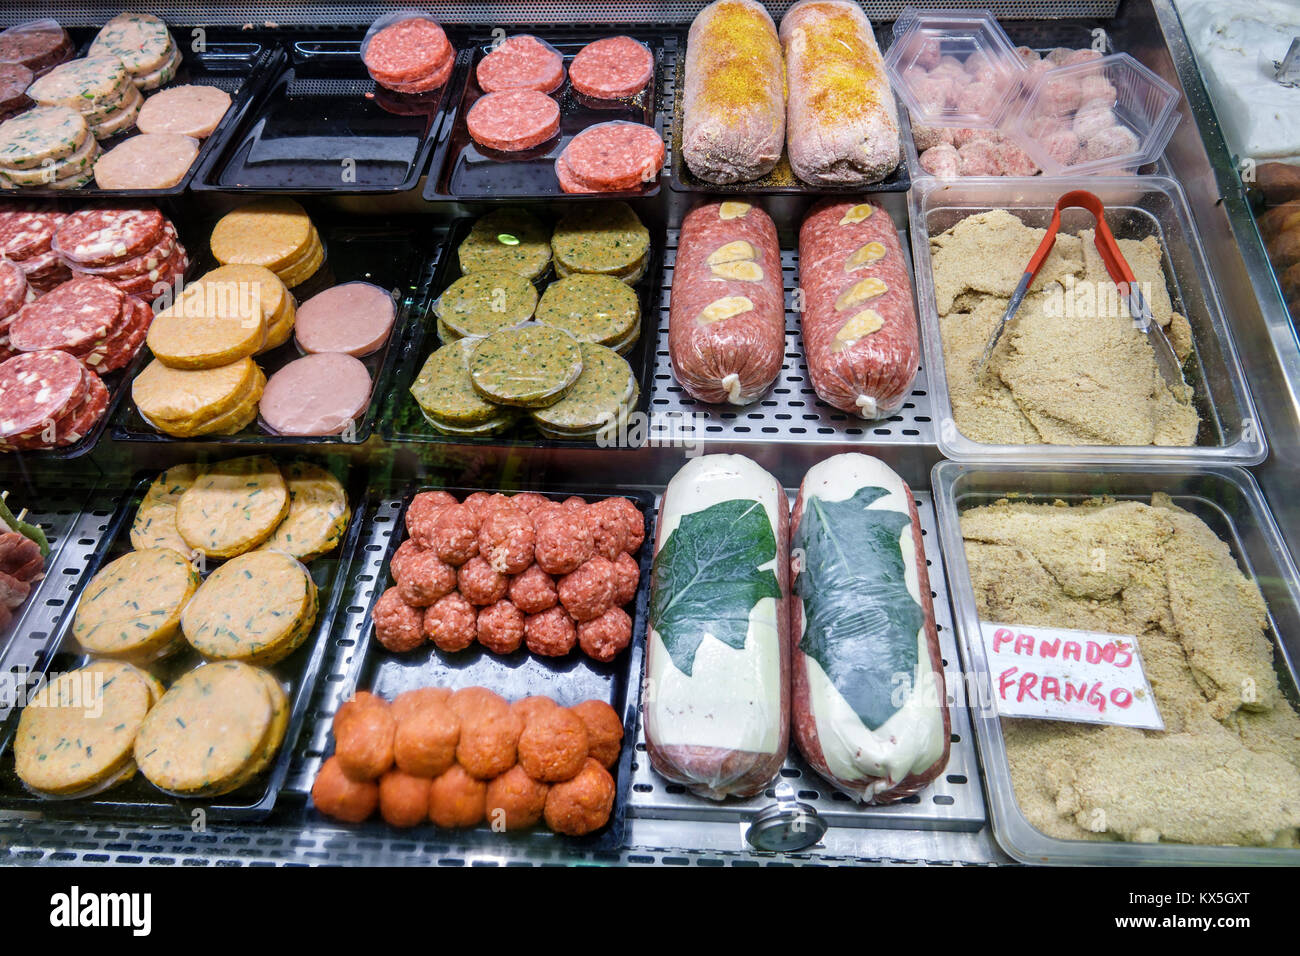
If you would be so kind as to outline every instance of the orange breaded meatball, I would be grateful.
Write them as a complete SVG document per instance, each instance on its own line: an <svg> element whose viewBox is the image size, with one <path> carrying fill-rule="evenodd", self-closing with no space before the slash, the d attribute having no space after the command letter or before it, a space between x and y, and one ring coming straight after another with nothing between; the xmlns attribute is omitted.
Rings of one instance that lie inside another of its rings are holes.
<svg viewBox="0 0 1300 956"><path fill-rule="evenodd" d="M561 577L557 583L558 600L577 622L589 621L599 617L613 606L614 588L614 563L598 555L591 558L576 570Z"/></svg>
<svg viewBox="0 0 1300 956"><path fill-rule="evenodd" d="M440 511L434 521L431 536L431 547L438 557L447 563L457 567L478 554L478 536L481 520L477 511L465 504L448 506Z"/></svg>
<svg viewBox="0 0 1300 956"><path fill-rule="evenodd" d="M423 611L408 604L403 600L396 586L387 589L376 601L371 612L375 637L386 649L398 653L403 653L414 649L424 643L424 634L422 629Z"/></svg>
<svg viewBox="0 0 1300 956"><path fill-rule="evenodd" d="M630 603L635 599L640 579L640 568L637 561L630 554L623 552L617 556L613 563L613 577L614 585L613 606L621 607Z"/></svg>
<svg viewBox="0 0 1300 956"><path fill-rule="evenodd" d="M373 781L358 781L347 777L337 756L332 756L323 763L313 784L311 792L312 801L317 810L326 816L348 823L359 823L370 817L378 806L380 797L378 785Z"/></svg>
<svg viewBox="0 0 1300 956"><path fill-rule="evenodd" d="M349 714L341 721L336 720L335 752L345 773L354 780L371 780L377 778L393 765L393 746L395 723L389 707L365 706Z"/></svg>
<svg viewBox="0 0 1300 956"><path fill-rule="evenodd" d="M538 614L555 606L558 602L558 594L554 579L534 563L522 573L511 579L508 590L509 599L525 614Z"/></svg>
<svg viewBox="0 0 1300 956"><path fill-rule="evenodd" d="M533 492L522 492L512 496L511 501L516 507L530 514L540 506L549 503L549 499L539 493Z"/></svg>
<svg viewBox="0 0 1300 956"><path fill-rule="evenodd" d="M576 715L564 708L556 707L535 712L526 723L518 741L518 762L528 775L536 780L551 783L570 779L580 771L588 755L589 744L584 722Z"/></svg>
<svg viewBox="0 0 1300 956"><path fill-rule="evenodd" d="M400 577L402 568L406 561L415 555L421 553L424 549L420 548L413 539L408 537L400 543L389 563L389 573L395 583Z"/></svg>
<svg viewBox="0 0 1300 956"><path fill-rule="evenodd" d="M475 642L476 633L477 609L456 591L444 596L424 611L422 622L422 631L441 651L452 652L463 650Z"/></svg>
<svg viewBox="0 0 1300 956"><path fill-rule="evenodd" d="M485 806L487 823L494 831L526 829L541 821L549 788L547 784L531 779L519 764L488 783Z"/></svg>
<svg viewBox="0 0 1300 956"><path fill-rule="evenodd" d="M340 732L340 727L365 709L373 707L386 710L391 706L387 700L367 691L356 691L351 698L341 703L333 718L332 729L336 736Z"/></svg>
<svg viewBox="0 0 1300 956"><path fill-rule="evenodd" d="M511 703L510 708L526 725L533 715L543 710L548 710L559 706L557 702L548 696L535 695L520 699Z"/></svg>
<svg viewBox="0 0 1300 956"><path fill-rule="evenodd" d="M588 745L588 755L607 768L612 767L618 760L624 733L623 725L613 707L604 701L596 700L587 700L568 709L581 719L587 731Z"/></svg>
<svg viewBox="0 0 1300 956"><path fill-rule="evenodd" d="M535 536L534 554L537 564L547 573L555 575L566 574L577 569L595 554L595 548L592 530L584 515L574 508L544 506L534 514Z"/></svg>
<svg viewBox="0 0 1300 956"><path fill-rule="evenodd" d="M405 522L408 534L418 547L425 549L431 547L433 527L439 513L445 508L456 504L456 499L450 493L443 491L419 492L412 499L405 512Z"/></svg>
<svg viewBox="0 0 1300 956"><path fill-rule="evenodd" d="M457 582L457 572L455 568L443 561L433 551L422 551L410 554L401 565L397 575L397 591L402 600L413 607L421 608L429 606L455 589Z"/></svg>
<svg viewBox="0 0 1300 956"><path fill-rule="evenodd" d="M523 613L509 600L503 599L479 610L477 621L477 638L479 643L494 653L502 655L512 653L522 645L525 633L525 621Z"/></svg>
<svg viewBox="0 0 1300 956"><path fill-rule="evenodd" d="M430 778L411 775L397 769L390 769L379 780L379 807L381 816L390 826L405 828L416 826L428 819L430 803Z"/></svg>
<svg viewBox="0 0 1300 956"><path fill-rule="evenodd" d="M610 662L630 644L632 629L632 620L622 608L615 607L608 610L598 618L578 624L577 629L579 645L586 654L596 660Z"/></svg>
<svg viewBox="0 0 1300 956"><path fill-rule="evenodd" d="M525 620L525 640L528 648L533 654L555 657L562 656L570 652L578 641L574 622L568 613L562 608L557 606L541 613L527 616Z"/></svg>
<svg viewBox="0 0 1300 956"><path fill-rule="evenodd" d="M409 774L427 778L435 777L446 771L454 761L456 749L460 737L461 721L446 700L426 700L411 712L398 719L394 739L394 757L397 767Z"/></svg>
<svg viewBox="0 0 1300 956"><path fill-rule="evenodd" d="M547 797L544 813L545 822L555 832L573 836L581 836L598 830L606 824L612 811L615 794L615 783L608 771L592 758L587 758L580 772L570 780L552 785Z"/></svg>
<svg viewBox="0 0 1300 956"><path fill-rule="evenodd" d="M532 521L528 514L511 504L509 499L505 499L505 503L489 508L482 521L479 531L479 554L494 569L503 574L519 574L533 563L535 535Z"/></svg>
<svg viewBox="0 0 1300 956"><path fill-rule="evenodd" d="M455 765L433 780L429 790L429 818L440 828L469 828L477 825L484 819L487 784L472 777L460 765Z"/></svg>
<svg viewBox="0 0 1300 956"><path fill-rule="evenodd" d="M462 720L460 737L456 749L456 760L468 773L479 779L488 780L503 773L516 763L518 741L523 728L523 722L507 708L500 713L481 713L478 717Z"/></svg>
<svg viewBox="0 0 1300 956"><path fill-rule="evenodd" d="M468 560L457 570L457 584L461 595L470 603L477 606L488 606L505 597L510 580L503 574L491 567L484 558L478 556Z"/></svg>
<svg viewBox="0 0 1300 956"><path fill-rule="evenodd" d="M447 704L452 692L449 688L441 687L423 687L401 692L391 703L392 713L396 722L400 723L426 705L433 703Z"/></svg>
<svg viewBox="0 0 1300 956"><path fill-rule="evenodd" d="M463 724L485 713L499 713L509 710L509 703L498 694L482 686L471 686L454 691L448 703Z"/></svg>

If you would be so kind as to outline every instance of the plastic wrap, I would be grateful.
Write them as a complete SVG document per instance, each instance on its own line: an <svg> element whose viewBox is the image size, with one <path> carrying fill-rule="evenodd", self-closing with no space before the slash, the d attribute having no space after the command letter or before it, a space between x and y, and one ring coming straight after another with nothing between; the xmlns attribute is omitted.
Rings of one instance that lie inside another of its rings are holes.
<svg viewBox="0 0 1300 956"><path fill-rule="evenodd" d="M601 38L586 45L574 58L569 68L569 82L577 93L585 97L597 100L623 99L635 96L645 89L654 75L655 63L654 53L646 44L625 35Z"/></svg>
<svg viewBox="0 0 1300 956"><path fill-rule="evenodd" d="M529 280L515 273L502 270L486 270L462 276L445 289L433 303L432 310L444 326L457 337L481 336L516 326L532 317L539 299L538 291Z"/></svg>
<svg viewBox="0 0 1300 956"><path fill-rule="evenodd" d="M504 38L491 46L490 52L479 61L475 73L476 83L486 93L515 89L525 89L550 94L564 85L566 75L562 54L551 44L531 34L516 34Z"/></svg>
<svg viewBox="0 0 1300 956"><path fill-rule="evenodd" d="M647 753L656 772L711 800L758 795L777 773L786 757L790 722L790 659L788 639L788 500L777 480L743 455L707 455L688 462L670 482L663 497L655 548L643 707Z"/></svg>
<svg viewBox="0 0 1300 956"><path fill-rule="evenodd" d="M74 53L73 45L67 33L56 20L46 18L22 22L0 32L0 62L22 64L28 68L38 77L71 58Z"/></svg>
<svg viewBox="0 0 1300 956"><path fill-rule="evenodd" d="M565 396L575 384L583 370L582 350L579 342L566 332L534 322L527 322L516 327L501 330L483 338L474 345L469 357L470 376L474 388L483 398L498 404L528 408L540 408L553 405Z"/></svg>
<svg viewBox="0 0 1300 956"><path fill-rule="evenodd" d="M638 123L619 120L592 125L573 137L555 161L556 173L562 189L570 193L610 192L634 190L657 179L666 159L666 149L659 133L651 127Z"/></svg>
<svg viewBox="0 0 1300 956"><path fill-rule="evenodd" d="M905 402L919 369L919 342L909 269L903 257L895 225L887 212L874 204L827 200L815 205L800 229L799 284L803 308L802 335L809 373L818 397L835 407L869 420L893 415Z"/></svg>
<svg viewBox="0 0 1300 956"><path fill-rule="evenodd" d="M684 76L683 158L691 172L707 182L722 184L756 179L770 173L780 159L784 147L786 114L782 51L771 15L755 0L716 0L697 15L688 34Z"/></svg>
<svg viewBox="0 0 1300 956"><path fill-rule="evenodd" d="M795 739L806 760L827 780L857 801L888 804L918 791L941 774L948 761L951 724L920 525L913 496L907 484L878 459L851 452L826 459L806 473L794 510L790 543L792 584L790 633Z"/></svg>
<svg viewBox="0 0 1300 956"><path fill-rule="evenodd" d="M784 356L785 308L779 244L775 226L766 212L743 202L721 202L698 207L686 216L680 232L670 305L669 350L676 379L689 394L703 402L745 405L755 401L769 388L781 370Z"/></svg>
<svg viewBox="0 0 1300 956"><path fill-rule="evenodd" d="M456 52L439 24L428 14L420 10L406 9L385 16L374 22L363 37L360 49L361 57L371 78L380 86L401 93L417 94L435 90L446 84L455 66ZM377 46L371 47L382 34Z"/></svg>

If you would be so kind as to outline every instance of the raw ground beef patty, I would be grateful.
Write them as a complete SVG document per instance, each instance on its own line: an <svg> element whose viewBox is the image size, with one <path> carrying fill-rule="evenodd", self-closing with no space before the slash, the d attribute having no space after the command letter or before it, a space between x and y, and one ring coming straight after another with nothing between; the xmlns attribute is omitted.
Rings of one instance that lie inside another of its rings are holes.
<svg viewBox="0 0 1300 956"><path fill-rule="evenodd" d="M556 162L557 176L565 192L617 191L637 188L641 183L653 181L664 164L666 152L662 139L654 129L640 124L623 122L612 122L591 127L574 137Z"/></svg>
<svg viewBox="0 0 1300 956"><path fill-rule="evenodd" d="M520 151L540 145L555 136L559 132L560 114L558 103L546 94L530 90L509 90L487 94L477 100L466 116L466 124L471 137L479 144L488 148L504 151Z"/></svg>

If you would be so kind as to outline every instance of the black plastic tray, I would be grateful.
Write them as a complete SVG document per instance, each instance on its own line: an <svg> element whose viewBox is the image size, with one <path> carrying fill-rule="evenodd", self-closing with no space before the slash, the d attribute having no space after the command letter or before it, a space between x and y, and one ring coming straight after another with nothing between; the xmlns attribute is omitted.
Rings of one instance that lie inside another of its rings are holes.
<svg viewBox="0 0 1300 956"><path fill-rule="evenodd" d="M656 514L655 498L651 493L615 488L564 487L537 490L558 502L573 494L593 501L617 495L629 498L644 512L646 536L637 558L641 574L631 613L633 624L631 644L614 661L606 664L591 659L577 649L560 659L534 656L524 646L511 655L495 655L476 644L457 654L445 654L430 643L402 656L388 651L373 638L373 623L368 619L362 634L355 686L389 699L404 691L422 687L487 687L511 701L534 695L547 695L566 707L591 699L605 700L623 717L624 735L615 774L615 804L607 826L582 838L553 833L541 825L525 831L495 832L485 825L467 830L441 830L427 823L408 831L395 831L377 818L349 829L382 833L408 832L413 838L488 844L504 839L515 845L606 851L623 845L634 754L647 621ZM377 492L366 510L373 516L383 498L401 497L403 505L391 521L392 531L383 556L383 578L375 588L371 606L389 585L388 564L401 541L406 538L404 520L411 497L423 490L447 490L460 499L473 492L487 489L411 484ZM316 812L309 799L307 813L313 825L344 826Z"/></svg>
<svg viewBox="0 0 1300 956"><path fill-rule="evenodd" d="M216 798L184 799L160 792L139 773L124 783L94 796L60 800L39 797L28 791L16 775L11 745L22 710L15 707L0 735L0 808L40 812L49 817L104 818L191 825L194 811L201 810L208 821L254 821L271 814L284 784L314 687L328 649L335 616L345 589L339 574L349 566L366 514L366 480L363 468L342 477L352 510L351 519L337 549L307 565L321 595L313 634L298 650L268 669L288 688L292 711L283 743L270 770L240 789ZM76 669L93 659L79 648L71 633L77 602L94 575L109 562L131 550L129 534L133 516L157 471L138 473L114 515L98 550L88 563L59 628L50 641L33 677ZM147 667L166 684L202 663L202 657L187 646L175 654ZM337 473L344 467L335 460L317 462Z"/></svg>
<svg viewBox="0 0 1300 956"><path fill-rule="evenodd" d="M235 435L177 438L160 432L142 418L130 397L121 405L113 425L113 439L123 441L200 443L210 445L323 445L364 442L371 434L386 399L383 384L400 355L404 329L416 307L424 298L436 251L419 224L411 220L391 220L382 226L317 222L328 255L320 270L293 292L300 302L335 284L361 279L401 293L391 334L383 349L361 359L372 375L371 402L349 435L301 436L271 434L256 420ZM268 376L303 355L292 337L283 346L253 358ZM216 267L204 240L203 246L191 250L191 262L203 262L203 267L190 273L195 277ZM209 223L200 235L210 236ZM146 361L151 359L147 349L142 350Z"/></svg>
<svg viewBox="0 0 1300 956"><path fill-rule="evenodd" d="M45 187L25 187L7 192L7 196L15 198L41 197L58 198L114 198L171 196L183 194L209 156L220 147L239 121L255 103L267 82L282 69L286 56L279 43L264 33L240 33L236 31L212 31L205 37L203 50L194 51L192 38L173 30L173 39L183 58L175 79L159 89L183 85L216 86L232 96L231 106L212 134L202 140L198 153L187 174L176 185L163 189L127 190L103 190L92 183L74 190L62 190ZM73 27L68 29L80 57L85 56L90 43L98 31L98 27ZM137 133L133 125L130 130L99 144L105 152ZM156 91L142 91L146 99Z"/></svg>
<svg viewBox="0 0 1300 956"><path fill-rule="evenodd" d="M386 442L437 442L513 447L589 449L599 447L595 438L571 439L549 438L538 433L526 416L501 434L478 437L444 435L434 430L427 422L409 390L428 356L442 344L437 333L437 318L432 309L433 301L460 276L457 248L472 226L474 218L461 218L452 223L426 301L416 310L401 348L401 355L385 382L387 401L381 423L381 433ZM633 411L648 416L654 375L664 242L662 235L652 231L647 274L633 288L637 290L641 311L641 336L625 356L638 383L641 392ZM541 293L550 282L556 281L552 267L536 284Z"/></svg>
<svg viewBox="0 0 1300 956"><path fill-rule="evenodd" d="M470 138L464 116L483 93L476 80L477 63L491 50L492 39L479 37L468 52L473 55L440 139L424 189L424 198L433 201L451 199L474 200L574 198L578 199L631 198L657 195L660 188L660 176L635 191L566 194L560 187L553 164L575 134L601 122L628 121L652 127L663 137L663 123L656 107L658 89L662 86L665 36L663 32L629 26L625 34L615 25L605 32L576 34L536 31L532 33L553 46L563 55L566 77L563 85L551 95L560 103L560 133L545 145L512 154L481 147ZM605 101L590 100L573 90L566 73L575 55L589 42L615 35L628 35L648 45L655 56L655 70L646 89L633 98ZM515 32L531 32L521 28Z"/></svg>
<svg viewBox="0 0 1300 956"><path fill-rule="evenodd" d="M103 415L81 439L69 445L50 449L38 449L9 452L0 452L0 464L10 457L17 459L23 458L65 460L79 458L93 450L129 392L132 381L144 369L150 358L147 347L142 344L136 357L126 367L100 377L109 392L109 399ZM192 232L183 226L183 217L177 215L176 201L169 200L160 204L160 209L176 229L178 237L189 255L189 266L186 271L186 282L197 276L194 250L191 244ZM69 201L78 197L88 190L78 190L73 193L56 191L63 202L58 205L65 211L73 211L84 204Z"/></svg>
<svg viewBox="0 0 1300 956"><path fill-rule="evenodd" d="M797 178L790 167L785 149L775 169L757 180L727 184L709 183L695 176L686 165L680 148L683 138L686 44L684 38L678 47L672 113L672 148L670 186L675 191L717 194L774 195L870 194L884 192L907 192L911 185L905 146L901 140L911 134L906 128L900 128L900 158L898 166L880 182L865 185L831 186L806 184ZM902 113L906 108L898 100L898 110Z"/></svg>
<svg viewBox="0 0 1300 956"><path fill-rule="evenodd" d="M359 54L363 31L334 31L316 38L290 38L286 60L252 110L245 110L236 128L207 159L191 183L194 190L249 190L261 193L308 194L396 193L414 189L423 173L443 121L444 106L458 95L469 53L460 48L451 77L443 87L425 94L404 95L378 87L368 74Z"/></svg>

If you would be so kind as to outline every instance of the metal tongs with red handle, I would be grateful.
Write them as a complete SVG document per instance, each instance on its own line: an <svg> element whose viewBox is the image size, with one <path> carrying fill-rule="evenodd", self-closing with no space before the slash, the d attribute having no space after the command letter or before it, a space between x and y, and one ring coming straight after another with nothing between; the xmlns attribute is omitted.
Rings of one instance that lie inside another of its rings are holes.
<svg viewBox="0 0 1300 956"><path fill-rule="evenodd" d="M1179 361L1168 339L1153 319L1150 308L1105 219L1105 207L1099 197L1085 190L1077 190L1063 194L1056 204L1047 232L1036 250L1015 290L1001 319L988 340L977 371L982 376L993 353L1008 324L1017 312L1029 288L1056 241L1063 208L1080 208L1090 212L1096 221L1095 244L1110 276L1127 302L1135 324L1146 336L1152 346L1160 373L1172 391L1181 395L1187 388Z"/></svg>

